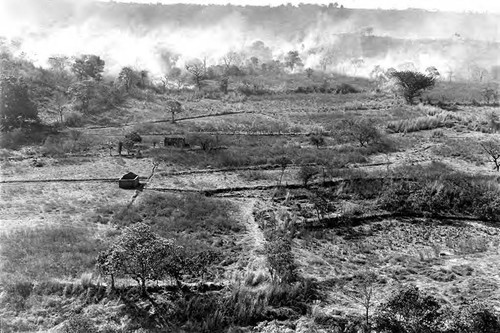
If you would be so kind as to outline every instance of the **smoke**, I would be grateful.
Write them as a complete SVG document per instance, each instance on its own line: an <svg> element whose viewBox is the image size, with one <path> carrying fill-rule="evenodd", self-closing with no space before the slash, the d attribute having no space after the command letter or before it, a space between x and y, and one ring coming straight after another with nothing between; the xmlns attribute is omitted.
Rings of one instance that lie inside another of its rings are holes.
<svg viewBox="0 0 500 333"><path fill-rule="evenodd" d="M272 20L267 23L258 17L258 11L253 12L236 7L196 7L195 15L189 19L162 20L154 11L161 7L118 4L97 4L87 1L3 0L0 4L0 36L7 37L7 43L13 52L23 52L37 65L46 67L48 58L55 55L77 56L83 54L95 54L106 60L106 73L115 74L124 66L131 66L149 71L153 77L162 76L174 66L183 68L185 63L194 59L203 59L210 65L221 63L221 58L230 51L242 53L244 57L256 56L262 62L273 58L283 60L289 50L298 50L305 66L313 68L325 68L346 74L368 76L376 64L388 69L412 63L418 71L434 65L442 73L451 70L465 74L467 65L473 63L486 68L500 64L498 56L499 52L500 33L497 16L462 14L417 13L418 21L405 20L402 12L387 12L385 16L380 12L370 11L346 11L345 17L332 15L317 9L305 24L298 16L296 25L279 16L275 19L285 21L281 26ZM115 15L109 6L120 9Z"/></svg>

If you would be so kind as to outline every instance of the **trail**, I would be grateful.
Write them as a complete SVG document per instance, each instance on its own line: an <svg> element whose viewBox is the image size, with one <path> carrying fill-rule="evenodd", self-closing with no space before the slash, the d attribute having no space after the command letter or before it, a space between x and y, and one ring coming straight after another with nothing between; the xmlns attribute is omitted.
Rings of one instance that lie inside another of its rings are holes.
<svg viewBox="0 0 500 333"><path fill-rule="evenodd" d="M254 272L258 273L260 271L266 273L267 260L265 254L265 249L264 249L266 241L263 233L255 221L253 211L259 199L232 199L230 200L240 208L239 216L240 220L246 229L246 234L241 241L242 245L247 249L245 256L249 258L249 261L246 269L246 273Z"/></svg>

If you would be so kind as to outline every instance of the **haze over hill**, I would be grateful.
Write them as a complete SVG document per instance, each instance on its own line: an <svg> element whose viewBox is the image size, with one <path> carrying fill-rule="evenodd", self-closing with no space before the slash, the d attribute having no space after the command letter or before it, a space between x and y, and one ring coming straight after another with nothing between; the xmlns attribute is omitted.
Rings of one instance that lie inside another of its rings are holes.
<svg viewBox="0 0 500 333"><path fill-rule="evenodd" d="M4 2L0 6L0 35L5 37L3 44L19 53L23 52L38 65L45 66L48 58L53 55L98 54L106 61L106 70L115 75L121 67L129 65L148 70L155 76L163 75L173 66L181 67L193 58L206 59L208 64L221 63L221 57L229 51L241 52L243 60L255 56L262 63L273 59L282 60L288 51L297 50L304 63L304 68L321 68L346 74L368 76L375 66L404 68L415 66L419 71L433 65L443 74L453 72L456 77L469 78L471 67L489 69L499 65L500 35L498 14L486 14L435 12L420 10L376 10L337 8L333 6L310 5L267 7L245 6L161 5L91 2L17 0Z"/></svg>

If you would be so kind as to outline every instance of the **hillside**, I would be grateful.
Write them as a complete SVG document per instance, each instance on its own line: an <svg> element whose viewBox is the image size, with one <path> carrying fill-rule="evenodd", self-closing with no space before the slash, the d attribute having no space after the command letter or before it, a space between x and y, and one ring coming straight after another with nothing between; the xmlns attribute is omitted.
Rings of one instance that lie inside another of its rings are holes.
<svg viewBox="0 0 500 333"><path fill-rule="evenodd" d="M415 10L396 12L310 6L266 8L229 6L172 6L101 3L35 2L24 0L9 5L27 9L22 15L33 24L20 40L3 39L0 59L0 331L68 333L168 332L281 333L301 332L388 333L500 333L500 177L500 120L497 40L466 35L449 38L444 28L435 35L410 36L418 21L475 23L486 37L493 26L489 15L436 13ZM212 33L224 48L203 57L204 44L196 42ZM67 39L67 56L58 52L43 65L38 59L58 50L50 46ZM167 36L180 48L177 37L190 40L183 53L158 42ZM243 30L251 42L233 50L226 25L235 26L233 40L241 42ZM439 67L441 58L453 59L453 67ZM128 53L117 46L137 40ZM322 33L331 22L339 23L331 34ZM41 57L20 52L32 48Z"/></svg>

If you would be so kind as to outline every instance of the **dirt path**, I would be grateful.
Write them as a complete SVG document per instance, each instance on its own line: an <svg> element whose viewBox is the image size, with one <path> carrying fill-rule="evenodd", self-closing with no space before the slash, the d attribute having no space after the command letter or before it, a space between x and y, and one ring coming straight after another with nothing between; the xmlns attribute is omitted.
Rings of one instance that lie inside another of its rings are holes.
<svg viewBox="0 0 500 333"><path fill-rule="evenodd" d="M257 224L254 218L254 208L258 203L258 199L231 199L232 202L239 206L240 210L240 214L239 218L246 229L246 235L242 238L241 242L246 251L245 255L248 259L248 264L246 270L246 274L262 272L267 275L267 262L264 248L266 241L263 232Z"/></svg>

